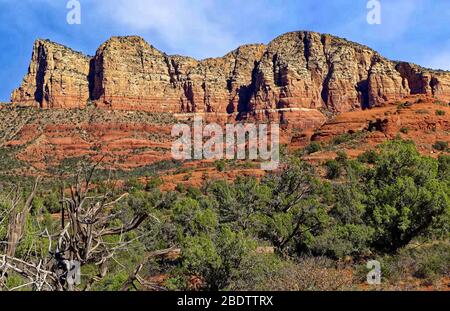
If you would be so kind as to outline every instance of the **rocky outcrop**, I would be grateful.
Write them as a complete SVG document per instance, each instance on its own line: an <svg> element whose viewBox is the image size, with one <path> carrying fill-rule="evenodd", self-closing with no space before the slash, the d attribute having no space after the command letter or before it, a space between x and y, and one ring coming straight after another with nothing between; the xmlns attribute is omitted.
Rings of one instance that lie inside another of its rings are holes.
<svg viewBox="0 0 450 311"><path fill-rule="evenodd" d="M360 106L360 99L363 95L362 91L358 89L358 83L367 78L373 56L375 52L358 45L331 36L308 32L294 32L282 36L276 39L269 44L265 53L257 68L255 94L251 101L251 108L255 109L268 108L288 108L286 107L325 109L332 111L344 111Z"/></svg>
<svg viewBox="0 0 450 311"><path fill-rule="evenodd" d="M292 32L278 37L266 46L259 44L242 46L222 57L199 61L188 57L168 55L158 50L139 37L114 37L102 44L92 59L56 44L40 40L36 42L30 67L21 87L13 93L12 100L16 104L37 105L44 108L68 108L84 106L89 98L99 107L120 110L134 110L152 112L223 114L239 119L252 118L278 118L282 121L297 120L302 118L308 109L333 113L386 105L411 95L420 94L430 95L445 101L450 100L450 73L425 69L409 63L389 61L369 48L337 37L311 32Z"/></svg>
<svg viewBox="0 0 450 311"><path fill-rule="evenodd" d="M250 93L240 88L251 83L254 66L261 56L264 46L260 45L250 45L241 47L221 58L211 59L200 61L190 58L181 56L169 56L156 49L141 38L134 37L113 37L101 46L94 57L94 83L92 98L97 101L99 105L115 109L139 110L154 112L212 112L231 113L239 110L239 97L248 97Z"/></svg>
<svg viewBox="0 0 450 311"><path fill-rule="evenodd" d="M437 150L432 146L438 141L450 142L450 106L444 104L430 96L422 95L412 95L400 101L400 105L389 105L385 107L378 107L361 111L353 111L342 113L331 119L314 132L311 140L321 142L323 146L327 146L324 151L307 157L306 159L324 163L328 160L336 158L336 151L345 151L351 157L355 157L364 151L371 150L380 143L399 137L406 140L414 141L418 149L423 154L436 157L446 152Z"/></svg>
<svg viewBox="0 0 450 311"><path fill-rule="evenodd" d="M400 74L403 79L407 81L409 90L412 95L419 94L423 94L436 97L442 100L450 101L450 73L443 71L431 71L410 63L401 62L396 65L396 69Z"/></svg>
<svg viewBox="0 0 450 311"><path fill-rule="evenodd" d="M375 57L369 72L368 81L368 96L367 98L369 107L381 106L387 103L399 100L407 96L411 93L407 83L407 79L402 77L400 73L395 69L395 64L379 57Z"/></svg>
<svg viewBox="0 0 450 311"><path fill-rule="evenodd" d="M32 59L27 74L24 79L21 86L12 93L12 102L27 106L37 106L43 108L75 108L85 106L86 102L89 98L89 82L90 58L63 46L46 40L37 40L34 45L32 55Z"/></svg>

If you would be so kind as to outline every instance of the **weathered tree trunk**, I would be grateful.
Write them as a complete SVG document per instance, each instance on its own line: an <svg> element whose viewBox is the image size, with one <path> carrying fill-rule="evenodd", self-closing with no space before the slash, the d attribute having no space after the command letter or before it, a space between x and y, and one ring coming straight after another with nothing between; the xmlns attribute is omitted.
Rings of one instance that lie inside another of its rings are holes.
<svg viewBox="0 0 450 311"><path fill-rule="evenodd" d="M9 219L7 234L6 241L7 239L6 255L10 257L14 257L18 244L23 237L27 219L27 215L31 212L32 202L36 193L37 188L41 178L38 177L35 182L31 192L26 201L24 206L19 206L20 202L20 195L18 189L16 195L12 200L12 210Z"/></svg>

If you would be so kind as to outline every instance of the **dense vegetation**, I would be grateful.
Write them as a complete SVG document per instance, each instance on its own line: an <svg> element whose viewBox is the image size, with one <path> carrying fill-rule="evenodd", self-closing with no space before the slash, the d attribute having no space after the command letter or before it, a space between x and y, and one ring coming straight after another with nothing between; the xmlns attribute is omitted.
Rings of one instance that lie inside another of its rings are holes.
<svg viewBox="0 0 450 311"><path fill-rule="evenodd" d="M96 264L87 260L82 266L82 283L77 289L87 288L97 290L148 289L149 284L155 284L151 289L258 290L322 290L355 289L366 278L365 262L375 258L382 263L384 287L411 276L425 280L425 284L430 284L450 274L448 266L450 251L448 242L450 225L450 156L445 156L435 159L420 155L411 141L393 140L351 161L342 151L336 159L325 163L326 176L321 176L314 167L293 156L286 156L279 171L267 175L260 180L241 177L231 183L220 180L206 181L201 189L178 187L176 192L161 192L158 188L162 181L156 176L145 185L131 178L123 188L114 188L106 182L99 185L94 190L97 195L108 193L116 197L125 191L128 195L116 203L111 213L118 215L106 224L112 227L123 226L137 215L150 215L135 230L109 237L109 243L127 243L125 248L118 249L106 263L106 272L98 278ZM25 261L32 262L48 253L50 236L61 227L60 222L52 218L51 214L61 212L60 190L41 189L33 199L31 215L27 220L25 232L14 255ZM0 241L6 241L9 205L8 192L4 189L0 203ZM11 273L2 279L6 290L28 283L18 273ZM27 285L21 289L32 289Z"/></svg>

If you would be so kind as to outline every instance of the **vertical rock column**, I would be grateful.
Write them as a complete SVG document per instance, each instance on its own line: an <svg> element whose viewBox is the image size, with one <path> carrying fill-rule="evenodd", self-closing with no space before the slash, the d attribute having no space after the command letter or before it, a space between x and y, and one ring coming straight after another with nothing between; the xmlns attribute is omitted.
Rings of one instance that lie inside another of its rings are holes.
<svg viewBox="0 0 450 311"><path fill-rule="evenodd" d="M33 46L32 59L27 73L20 87L13 92L12 97L12 102L26 106L35 106L43 108L73 108L84 107L89 97L89 66L90 58L63 46L46 40L37 40Z"/></svg>

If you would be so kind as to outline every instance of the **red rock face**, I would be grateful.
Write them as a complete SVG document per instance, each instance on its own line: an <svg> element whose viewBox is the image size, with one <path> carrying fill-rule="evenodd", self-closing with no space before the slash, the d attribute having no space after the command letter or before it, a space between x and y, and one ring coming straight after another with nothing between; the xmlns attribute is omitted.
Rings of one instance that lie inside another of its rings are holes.
<svg viewBox="0 0 450 311"><path fill-rule="evenodd" d="M424 155L436 158L449 152L436 150L434 146L436 142L441 141L446 142L450 141L450 106L446 105L430 96L414 95L401 100L398 105L388 105L360 111L353 111L342 113L330 119L310 136L313 141L320 142L324 148L317 152L303 157L303 159L314 164L324 164L329 160L336 159L338 151L345 152L350 158L355 158L366 151L375 149L381 143L400 137L401 139L414 141L419 152ZM290 147L294 148L299 147L291 143ZM325 171L318 171L325 175Z"/></svg>
<svg viewBox="0 0 450 311"><path fill-rule="evenodd" d="M424 94L429 96L433 96L445 101L450 101L450 75L448 72L440 71L428 71L416 65L407 63L399 63L396 68L401 75L403 79L406 79L409 90L412 95L417 94Z"/></svg>
<svg viewBox="0 0 450 311"><path fill-rule="evenodd" d="M6 143L4 147L25 146L17 155L18 159L29 164L34 168L40 170L56 166L66 159L88 156L94 161L100 161L104 164L120 169L131 169L171 159L170 154L171 143L170 139L170 127L145 124L119 123L82 123L73 125L55 124L50 124L40 128L35 124L26 125L17 133L18 139L12 140ZM164 136L165 139L156 138L154 133Z"/></svg>
<svg viewBox="0 0 450 311"><path fill-rule="evenodd" d="M261 56L264 46L260 45L243 46L221 58L198 61L191 58L179 56L169 56L159 51L138 37L116 37L109 40L100 47L94 59L94 84L92 96L99 106L115 109L178 113L195 112L208 112L231 113L236 112L239 108L240 87L251 83L253 69L257 61Z"/></svg>
<svg viewBox="0 0 450 311"><path fill-rule="evenodd" d="M313 109L317 111L342 112L363 108L382 106L414 94L426 94L446 101L450 100L450 72L428 70L412 64L392 62L367 47L335 37L312 32L293 32L278 37L267 45L245 45L222 57L198 61L188 57L167 55L153 47L139 37L114 37L102 44L92 59L57 44L39 40L35 43L29 71L20 88L13 92L12 102L16 104L33 105L45 108L66 108L83 107L89 99L99 107L118 110L134 110L151 112L227 114L240 119L276 116L282 121L297 120L303 116L299 109Z"/></svg>
<svg viewBox="0 0 450 311"><path fill-rule="evenodd" d="M58 44L43 40L37 40L34 45L33 49L32 58L27 74L24 79L21 86L12 93L12 102L27 106L35 106L43 108L75 108L84 107L89 97L89 79L90 61L89 57Z"/></svg>
<svg viewBox="0 0 450 311"><path fill-rule="evenodd" d="M362 80L367 78L371 62L375 52L344 40L316 33L304 32L297 32L284 35L276 39L269 44L264 55L257 68L255 95L251 100L251 109L280 108L321 108L333 111L346 111L360 106L360 98L362 94L358 89L358 83Z"/></svg>

